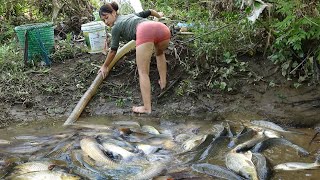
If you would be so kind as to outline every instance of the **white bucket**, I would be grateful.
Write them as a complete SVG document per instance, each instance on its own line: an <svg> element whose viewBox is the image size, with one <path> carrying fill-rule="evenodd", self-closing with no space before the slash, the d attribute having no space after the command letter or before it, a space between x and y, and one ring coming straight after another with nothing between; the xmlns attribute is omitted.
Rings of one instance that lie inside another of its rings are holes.
<svg viewBox="0 0 320 180"><path fill-rule="evenodd" d="M101 21L94 21L96 22L92 22L84 24L81 25L81 29L83 32L85 39L87 45L89 49L88 53L98 53L103 51L104 49L105 44L106 36L105 24Z"/></svg>

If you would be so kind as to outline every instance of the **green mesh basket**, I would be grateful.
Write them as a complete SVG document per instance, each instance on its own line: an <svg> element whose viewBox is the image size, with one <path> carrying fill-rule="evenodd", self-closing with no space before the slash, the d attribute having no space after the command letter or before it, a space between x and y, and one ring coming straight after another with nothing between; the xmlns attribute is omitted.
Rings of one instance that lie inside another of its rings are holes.
<svg viewBox="0 0 320 180"><path fill-rule="evenodd" d="M27 24L15 27L16 34L17 34L20 46L23 49L25 49L25 34L27 31L27 37L28 37L27 41L28 49L28 59L30 60L40 55L45 61L47 65L51 63L49 59L48 58L48 54L52 53L52 52L54 48L54 32L53 23L48 22L50 23L41 23Z"/></svg>

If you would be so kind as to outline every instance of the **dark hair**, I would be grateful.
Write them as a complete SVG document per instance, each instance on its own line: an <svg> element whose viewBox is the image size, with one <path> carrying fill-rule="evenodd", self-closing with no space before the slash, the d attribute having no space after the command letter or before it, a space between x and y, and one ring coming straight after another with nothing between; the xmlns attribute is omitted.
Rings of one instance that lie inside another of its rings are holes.
<svg viewBox="0 0 320 180"><path fill-rule="evenodd" d="M107 3L101 6L99 12L100 17L102 14L103 13L110 13L110 14L114 11L116 11L117 12L119 8L117 3L113 1L114 2L108 3Z"/></svg>

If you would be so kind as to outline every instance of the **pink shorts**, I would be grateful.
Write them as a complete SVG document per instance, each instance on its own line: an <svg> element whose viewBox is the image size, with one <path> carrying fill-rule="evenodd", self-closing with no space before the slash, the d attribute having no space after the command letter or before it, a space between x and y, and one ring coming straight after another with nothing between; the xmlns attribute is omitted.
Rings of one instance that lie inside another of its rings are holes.
<svg viewBox="0 0 320 180"><path fill-rule="evenodd" d="M171 35L169 28L164 24L159 22L150 21L146 21L139 24L138 24L136 32L136 47L137 47L142 44L148 42L153 42L156 44L165 40L166 40L170 39Z"/></svg>

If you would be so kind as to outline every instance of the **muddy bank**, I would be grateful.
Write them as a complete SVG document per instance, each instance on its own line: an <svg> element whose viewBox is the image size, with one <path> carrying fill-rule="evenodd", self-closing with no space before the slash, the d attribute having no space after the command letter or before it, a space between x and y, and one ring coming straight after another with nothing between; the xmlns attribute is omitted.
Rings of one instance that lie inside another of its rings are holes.
<svg viewBox="0 0 320 180"><path fill-rule="evenodd" d="M243 112L252 114L259 118L267 118L275 122L289 126L311 127L320 121L320 117L318 114L320 111L320 87L303 85L296 90L290 83L285 81L279 73L272 71L276 68L264 60L255 61L251 60L249 68L256 72L256 76L263 77L260 81L255 81L251 79L242 78L236 79L239 88L231 92L223 92L219 91L211 92L196 92L189 96L185 95L181 97L175 90L181 80L188 77L182 73L182 69L170 69L170 64L175 63L176 59L172 55L168 54L168 58L169 70L168 75L169 85L173 84L171 88L159 98L158 97L161 92L157 83L158 79L155 60L154 58L150 70L152 87L153 109L152 116L160 117L174 115L184 115L200 117L206 120L223 120L229 114L235 112ZM47 73L35 72L29 75L30 80L39 84L28 92L27 98L21 99L8 98L4 95L0 104L1 109L0 114L0 123L2 127L6 126L14 121L35 120L39 120L51 118L67 118L95 77L98 70L98 66L103 63L105 56L101 54L91 55L87 54L75 59L66 60L63 62L55 63ZM137 68L128 69L127 66L135 66L134 61L136 55L132 52L117 64L109 76L100 87L97 93L82 114L82 117L86 116L105 115L134 115L131 111L132 105L141 104L138 80ZM274 82L274 86L270 86L270 81ZM13 83L12 86L18 86Z"/></svg>

